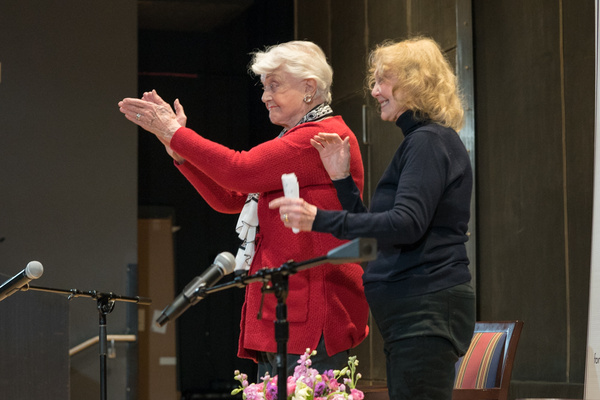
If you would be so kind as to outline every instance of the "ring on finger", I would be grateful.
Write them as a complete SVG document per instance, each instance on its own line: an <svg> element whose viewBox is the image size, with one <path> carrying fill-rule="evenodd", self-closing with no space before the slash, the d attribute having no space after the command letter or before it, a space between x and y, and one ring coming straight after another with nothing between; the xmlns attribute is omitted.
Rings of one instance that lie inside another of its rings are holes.
<svg viewBox="0 0 600 400"><path fill-rule="evenodd" d="M289 222L288 216L289 215L285 214L283 216L284 221L287 223Z"/></svg>
<svg viewBox="0 0 600 400"><path fill-rule="evenodd" d="M136 120L138 120L139 121L141 117L141 115L142 114L138 113L136 115Z"/></svg>

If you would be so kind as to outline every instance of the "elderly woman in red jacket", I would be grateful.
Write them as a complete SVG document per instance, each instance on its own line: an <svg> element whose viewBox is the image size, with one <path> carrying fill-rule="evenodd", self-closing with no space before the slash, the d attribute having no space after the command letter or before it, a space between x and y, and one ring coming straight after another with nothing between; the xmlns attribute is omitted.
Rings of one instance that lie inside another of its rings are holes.
<svg viewBox="0 0 600 400"><path fill-rule="evenodd" d="M299 181L299 196L323 209L342 209L334 187L320 160L319 153L310 145L310 139L320 132L338 132L342 138L349 137L352 154L351 169L353 178L362 193L364 175L359 147L355 136L340 116L334 116L330 106L331 98L332 71L322 50L312 42L294 41L274 46L254 54L251 66L253 73L259 76L264 88L262 99L268 111L271 122L284 128L278 136L247 151L236 151L204 138L201 133L185 127L186 118L181 104L175 101L175 111L153 91L145 94L142 99L126 98L118 104L126 118L152 133L164 144L179 170L215 210L225 213L241 213L239 225L245 251L238 253L236 270L247 268L250 275L262 268L278 267L291 259L299 261L321 256L344 242L326 233L310 232L295 233L281 225L278 211L268 209L269 201L282 196L282 174L294 173ZM363 292L361 267L357 264L332 265L326 264L296 273L290 277L287 301L289 329L288 352L288 376L292 373L299 356L308 348L317 350L317 355L312 358L314 367L321 370L342 368L346 363L349 349L359 344L367 335L368 308ZM246 297L242 312L238 356L253 359L259 363L259 377L267 371L276 375L274 326L276 301L273 295L265 295L261 311L261 283L252 283L246 289ZM263 318L256 318L260 310Z"/></svg>

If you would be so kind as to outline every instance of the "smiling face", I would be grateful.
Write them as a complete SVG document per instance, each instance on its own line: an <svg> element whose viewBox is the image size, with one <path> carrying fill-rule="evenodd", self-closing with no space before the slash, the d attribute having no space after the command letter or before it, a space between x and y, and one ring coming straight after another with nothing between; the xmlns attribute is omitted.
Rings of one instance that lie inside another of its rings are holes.
<svg viewBox="0 0 600 400"><path fill-rule="evenodd" d="M405 97L401 89L396 89L394 94L394 87L397 82L397 77L384 77L376 73L375 76L375 83L371 92L371 95L379 102L381 111L381 118L382 120L395 122L401 114L407 111L404 99Z"/></svg>
<svg viewBox="0 0 600 400"><path fill-rule="evenodd" d="M312 109L315 104L314 102L307 103L303 100L306 94L314 95L314 80L308 79L301 79L294 77L286 71L279 68L274 71L266 75L263 80L263 92L262 99L269 112L269 117L272 123L288 129L296 125L305 114Z"/></svg>

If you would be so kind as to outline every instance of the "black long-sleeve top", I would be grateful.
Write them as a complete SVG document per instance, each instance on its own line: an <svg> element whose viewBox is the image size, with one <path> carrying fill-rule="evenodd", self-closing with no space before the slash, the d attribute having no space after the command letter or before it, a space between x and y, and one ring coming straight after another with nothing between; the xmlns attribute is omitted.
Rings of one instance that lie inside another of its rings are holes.
<svg viewBox="0 0 600 400"><path fill-rule="evenodd" d="M388 295L391 289L396 296L409 296L430 293L470 281L469 263L465 246L470 215L470 201L472 189L472 169L466 148L455 131L430 122L416 119L413 112L407 111L400 116L396 123L401 129L405 137L376 187L369 210L364 205L351 177L334 182L344 211L318 210L313 225L313 231L326 232L343 239L362 237L376 238L378 243L378 258L367 265L363 278L365 291L373 293L382 288L381 295Z"/></svg>

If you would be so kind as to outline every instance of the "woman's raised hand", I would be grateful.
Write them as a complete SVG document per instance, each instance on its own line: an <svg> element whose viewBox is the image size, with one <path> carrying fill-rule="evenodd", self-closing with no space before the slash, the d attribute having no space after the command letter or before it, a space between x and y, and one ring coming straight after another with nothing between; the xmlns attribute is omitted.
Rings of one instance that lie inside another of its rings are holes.
<svg viewBox="0 0 600 400"><path fill-rule="evenodd" d="M156 90L151 90L153 91L143 93L142 100L148 101L156 104L168 107L168 104L157 94ZM186 126L187 120L183 107L178 98L174 102L174 107L177 120L181 126ZM169 145L165 144L165 148L167 152L178 164L181 164L186 160L173 150Z"/></svg>
<svg viewBox="0 0 600 400"><path fill-rule="evenodd" d="M150 92L144 92L142 99L147 101L152 102L158 105L167 106L168 108L168 103L163 100L157 93L155 89ZM178 98L174 102L174 108L177 119L181 126L186 126L187 121L187 117L184 112L184 109Z"/></svg>
<svg viewBox="0 0 600 400"><path fill-rule="evenodd" d="M172 137L177 129L184 126L178 121L186 116L183 112L183 108L179 104L180 110L178 116L169 105L165 102L154 91L146 98L152 98L153 100L148 100L132 98L126 98L118 103L120 111L124 114L126 118L146 130L156 135L159 140L165 145L169 145Z"/></svg>
<svg viewBox="0 0 600 400"><path fill-rule="evenodd" d="M336 180L343 179L350 176L350 151L349 136L342 140L340 136L336 133L320 133L311 139L311 143L319 152L320 157L324 167L332 180Z"/></svg>

